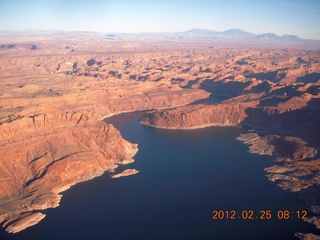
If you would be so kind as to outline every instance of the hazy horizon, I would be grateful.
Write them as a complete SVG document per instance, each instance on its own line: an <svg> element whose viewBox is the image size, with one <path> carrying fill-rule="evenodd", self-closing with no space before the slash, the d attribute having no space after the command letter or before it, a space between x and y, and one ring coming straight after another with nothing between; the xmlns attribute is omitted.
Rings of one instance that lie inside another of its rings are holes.
<svg viewBox="0 0 320 240"><path fill-rule="evenodd" d="M207 29L221 32L231 29L240 29L255 34L274 33L280 36L285 34L294 35L306 39L320 39L320 0L279 0L259 1L247 0L237 1L233 0L225 1L205 1L175 0L151 1L141 0L131 1L127 0L93 1L84 0L74 1L50 0L46 1L34 0L0 0L2 7L0 11L0 31L42 30L81 31L97 32L126 33L171 32L182 32L196 28Z"/></svg>
<svg viewBox="0 0 320 240"><path fill-rule="evenodd" d="M245 29L238 29L234 28L222 30L223 31L218 31L213 29L195 28L191 29L188 29L183 31L161 32L132 32L116 32L100 31L80 30L71 30L51 29L32 29L12 30L1 30L0 28L0 33L4 33L8 32L9 33L34 32L49 32L47 33L54 32L67 32L65 33L72 32L78 32L91 33L112 34L163 34L173 34L178 33L176 34L187 32L198 29L201 30L205 30L212 31L212 33L216 32L217 34L221 34L227 31L232 30L238 30L246 32L250 34L258 35L267 34L276 34L272 32L251 33L253 32L246 31ZM293 36L295 36L301 39L310 40L320 40L320 39L309 39L303 38L299 35L289 34L286 33L282 35L277 35L278 37L282 37L286 35Z"/></svg>

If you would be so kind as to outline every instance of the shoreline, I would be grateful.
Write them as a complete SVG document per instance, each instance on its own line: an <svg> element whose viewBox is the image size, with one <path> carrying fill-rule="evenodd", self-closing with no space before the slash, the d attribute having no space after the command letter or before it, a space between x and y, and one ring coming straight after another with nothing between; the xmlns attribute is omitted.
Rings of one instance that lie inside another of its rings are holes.
<svg viewBox="0 0 320 240"><path fill-rule="evenodd" d="M182 128L172 127L168 127L158 126L139 121L140 124L146 126L159 129L177 130L193 130L206 128L213 127L240 127L241 129L241 125L236 124L234 125L230 125L212 124L205 125L190 127Z"/></svg>

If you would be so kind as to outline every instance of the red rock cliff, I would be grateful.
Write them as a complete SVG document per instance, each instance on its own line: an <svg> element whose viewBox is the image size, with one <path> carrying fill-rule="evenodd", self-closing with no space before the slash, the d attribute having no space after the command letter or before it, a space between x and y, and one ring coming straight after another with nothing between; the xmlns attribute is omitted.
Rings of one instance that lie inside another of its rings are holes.
<svg viewBox="0 0 320 240"><path fill-rule="evenodd" d="M41 210L58 206L61 197L60 193L64 191L74 184L91 179L102 174L106 171L112 171L119 164L125 164L133 161L133 157L137 151L137 145L125 141L114 127L102 122L98 124L92 124L69 126L63 126L56 128L26 133L18 138L8 138L0 142L0 150L2 153L0 157L0 174L1 178L0 195L0 220L9 232L18 232L31 225L35 224L44 217Z"/></svg>

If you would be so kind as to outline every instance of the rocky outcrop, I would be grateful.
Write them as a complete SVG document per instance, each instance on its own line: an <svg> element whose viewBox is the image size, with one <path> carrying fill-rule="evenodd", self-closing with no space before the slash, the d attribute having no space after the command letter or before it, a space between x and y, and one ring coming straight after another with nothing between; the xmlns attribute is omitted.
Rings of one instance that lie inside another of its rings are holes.
<svg viewBox="0 0 320 240"><path fill-rule="evenodd" d="M132 158L138 150L136 145L125 141L114 127L101 122L96 125L88 124L85 126L65 126L51 130L41 131L34 131L31 133L27 133L10 143L10 138L5 141L1 141L0 147L2 154L0 157L0 173L1 177L0 196L0 220L7 230L14 233L22 230L27 227L35 224L45 216L38 211L48 208L57 207L61 197L60 193L69 188L76 183L88 180L101 175L106 171L112 172L116 168L118 164L124 164L132 162Z"/></svg>
<svg viewBox="0 0 320 240"><path fill-rule="evenodd" d="M265 169L268 173L267 177L272 181L277 183L278 186L287 191L295 192L304 200L310 211L319 214L320 204L320 193L318 190L320 183L320 159L318 153L318 148L312 147L305 141L300 138L290 136L273 134L269 134L262 136L256 133L250 133L246 134L243 134L237 139L249 145L249 151L256 154L273 156L275 159L276 165L269 167ZM309 217L305 220L313 224L318 228L320 228L320 220L319 215ZM296 235L301 239L310 239L308 234L300 234Z"/></svg>
<svg viewBox="0 0 320 240"><path fill-rule="evenodd" d="M262 137L255 133L251 133L247 134L243 134L237 138L250 146L248 150L252 153L263 155L268 155L276 157L275 161L278 164L264 169L269 173L268 178L272 181L277 182L280 187L286 190L294 192L298 192L304 189L306 189L312 186L316 186L320 184L318 174L320 170L320 159L317 159L318 149L308 146L307 142L301 139L296 137L276 135L277 134L269 134Z"/></svg>
<svg viewBox="0 0 320 240"><path fill-rule="evenodd" d="M127 169L122 172L114 175L113 174L112 178L118 178L132 175L137 174L139 171L135 169Z"/></svg>
<svg viewBox="0 0 320 240"><path fill-rule="evenodd" d="M211 126L249 126L257 128L273 129L275 131L283 131L293 129L301 131L312 131L319 129L320 113L319 105L320 101L320 97L307 93L301 94L301 96L294 96L291 98L280 98L280 101L275 107L270 94L257 94L249 93L225 101L219 104L209 105L199 104L180 107L175 109L150 111L139 121L143 124L159 128L180 129L186 129L201 128ZM271 105L265 105L270 101Z"/></svg>
<svg viewBox="0 0 320 240"><path fill-rule="evenodd" d="M161 111L157 110L146 113L140 121L140 123L150 126L159 128L176 129L189 129L202 128L212 126L238 126L247 117L246 110L250 107L257 105L260 102L256 101L254 102L228 103L224 104L210 105L200 105L186 106L169 110L163 110Z"/></svg>
<svg viewBox="0 0 320 240"><path fill-rule="evenodd" d="M315 235L310 233L304 234L306 233L296 233L295 235L298 239L303 240L320 240L320 236L319 235Z"/></svg>
<svg viewBox="0 0 320 240"><path fill-rule="evenodd" d="M17 219L9 219L14 221L8 223L4 223L3 225L9 233L16 233L21 231L27 228L37 224L40 220L41 221L45 216L46 215L39 212L35 213L21 213Z"/></svg>

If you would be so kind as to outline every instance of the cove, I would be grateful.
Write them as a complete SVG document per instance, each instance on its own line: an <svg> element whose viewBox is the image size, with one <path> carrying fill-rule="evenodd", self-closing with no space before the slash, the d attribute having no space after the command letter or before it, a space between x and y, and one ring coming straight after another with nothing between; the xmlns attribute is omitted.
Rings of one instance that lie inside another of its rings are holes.
<svg viewBox="0 0 320 240"><path fill-rule="evenodd" d="M288 210L292 212L305 209L303 202L294 194L284 191L268 180L263 169L274 164L270 157L256 155L248 153L248 147L235 138L246 130L233 127L216 127L194 130L163 130L143 126L138 123L141 113L127 113L110 118L105 121L111 123L119 130L124 138L133 143L138 143L139 150L132 164L121 166L117 169L117 173L128 168L135 168L141 172L132 176L112 180L108 173L89 181L78 184L65 192L58 208L45 210L46 218L35 226L13 235L5 233L1 228L0 240L41 239L102 239L199 239L220 239L224 240L235 239L296 239L293 234L297 232L319 233L312 225L296 218L285 220L278 220L276 214L278 210ZM212 220L212 210L235 210L239 216L243 210L252 210L257 216L261 210L270 210L273 217L269 220L256 219L251 220L235 219Z"/></svg>

